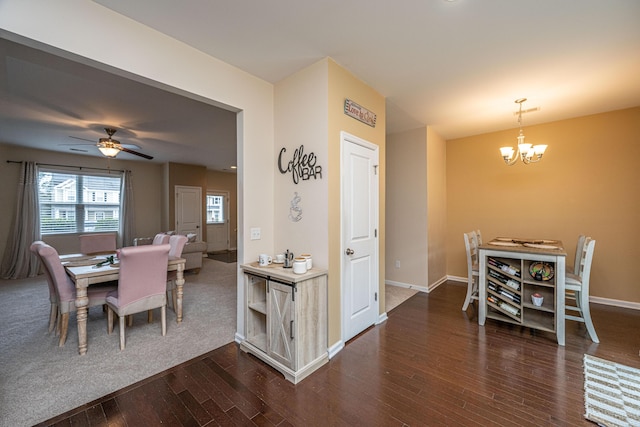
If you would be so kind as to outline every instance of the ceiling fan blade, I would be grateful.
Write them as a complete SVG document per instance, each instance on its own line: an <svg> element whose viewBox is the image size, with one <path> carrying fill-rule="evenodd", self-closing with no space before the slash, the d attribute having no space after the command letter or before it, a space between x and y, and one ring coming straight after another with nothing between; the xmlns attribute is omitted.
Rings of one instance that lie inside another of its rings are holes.
<svg viewBox="0 0 640 427"><path fill-rule="evenodd" d="M153 159L153 157L139 152L128 149L124 147L120 146L119 149L124 152L139 156L149 160Z"/></svg>
<svg viewBox="0 0 640 427"><path fill-rule="evenodd" d="M93 140L77 137L73 136L69 136L69 137L74 139L86 141L91 142L95 144L95 140Z"/></svg>

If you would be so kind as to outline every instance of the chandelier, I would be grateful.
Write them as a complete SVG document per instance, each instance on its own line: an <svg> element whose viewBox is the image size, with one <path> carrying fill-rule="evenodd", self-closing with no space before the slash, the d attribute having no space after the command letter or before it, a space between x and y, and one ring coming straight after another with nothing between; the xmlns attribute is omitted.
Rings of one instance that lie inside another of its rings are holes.
<svg viewBox="0 0 640 427"><path fill-rule="evenodd" d="M519 105L518 117L519 133L517 139L518 141L516 150L512 147L500 147L501 154L506 164L510 166L514 165L519 158L526 164L538 162L542 157L548 145L534 145L524 142L525 138L522 128L522 104L528 99L524 98L521 98L514 101Z"/></svg>

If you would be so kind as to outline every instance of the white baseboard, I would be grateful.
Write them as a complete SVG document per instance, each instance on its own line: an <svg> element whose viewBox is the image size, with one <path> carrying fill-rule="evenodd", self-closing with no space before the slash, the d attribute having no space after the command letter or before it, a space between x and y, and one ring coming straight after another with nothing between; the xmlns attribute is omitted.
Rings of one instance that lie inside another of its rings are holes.
<svg viewBox="0 0 640 427"><path fill-rule="evenodd" d="M376 326L384 322L388 319L387 314L385 311L384 313L380 314L378 318L378 319L375 324Z"/></svg>
<svg viewBox="0 0 640 427"><path fill-rule="evenodd" d="M640 303L621 300L618 300L600 297L590 296L589 299L590 303L594 303L618 307L623 308L627 308L636 310L640 310Z"/></svg>
<svg viewBox="0 0 640 427"><path fill-rule="evenodd" d="M627 301L594 296L590 296L588 300L592 303L600 304L618 307L623 308L627 308L636 310L640 310L640 303ZM448 276L448 280L465 283L467 283L467 277L452 276Z"/></svg>
<svg viewBox="0 0 640 427"><path fill-rule="evenodd" d="M385 280L385 285L389 285L394 286L401 287L409 289L413 289L422 292L429 292L429 289L425 287L406 283L393 281Z"/></svg>
<svg viewBox="0 0 640 427"><path fill-rule="evenodd" d="M332 358L341 351L345 346L344 341L340 340L337 342L328 349L328 354L330 360Z"/></svg>
<svg viewBox="0 0 640 427"><path fill-rule="evenodd" d="M387 280L385 280L385 285L397 286L400 287L417 290L417 291L422 292L428 293L432 291L440 285L444 283L449 279L446 276L426 287L424 286L415 285L407 283Z"/></svg>

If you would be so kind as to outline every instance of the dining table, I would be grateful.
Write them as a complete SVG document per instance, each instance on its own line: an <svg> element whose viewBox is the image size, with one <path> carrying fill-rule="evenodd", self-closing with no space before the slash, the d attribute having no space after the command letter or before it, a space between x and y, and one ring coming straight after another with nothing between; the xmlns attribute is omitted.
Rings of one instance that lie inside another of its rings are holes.
<svg viewBox="0 0 640 427"><path fill-rule="evenodd" d="M76 298L75 303L77 310L78 348L80 356L86 354L88 346L87 341L87 327L88 303L87 288L94 284L117 281L119 277L119 266L117 262L109 262L109 258L116 253L105 253L97 255L73 254L59 256L67 273L75 284L76 288ZM184 272L186 259L178 257L169 257L167 271L176 271L176 305L175 308L177 324L182 323L183 311L182 307L183 299Z"/></svg>
<svg viewBox="0 0 640 427"><path fill-rule="evenodd" d="M540 239L509 237L497 237L479 246L479 304L478 323L482 326L488 318L554 333L559 345L565 346L565 285L566 253L562 241L554 239Z"/></svg>

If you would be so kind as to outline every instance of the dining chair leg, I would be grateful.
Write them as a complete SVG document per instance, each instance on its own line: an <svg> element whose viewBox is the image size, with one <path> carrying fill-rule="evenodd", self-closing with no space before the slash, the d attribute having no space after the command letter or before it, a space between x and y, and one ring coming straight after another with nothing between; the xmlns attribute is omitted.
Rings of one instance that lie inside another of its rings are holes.
<svg viewBox="0 0 640 427"><path fill-rule="evenodd" d="M56 324L57 317L58 313L57 304L55 303L51 303L50 313L49 324L48 332L50 333L53 331Z"/></svg>
<svg viewBox="0 0 640 427"><path fill-rule="evenodd" d="M166 304L161 307L161 316L162 332L162 336L165 336L166 334Z"/></svg>
<svg viewBox="0 0 640 427"><path fill-rule="evenodd" d="M476 292L475 280L475 276L472 276L472 277L468 279L467 287L467 291L464 304L463 303L462 311L466 311L473 297L474 292Z"/></svg>
<svg viewBox="0 0 640 427"><path fill-rule="evenodd" d="M148 319L148 323L152 323L153 321L153 310L149 310L147 311L148 317L147 315Z"/></svg>
<svg viewBox="0 0 640 427"><path fill-rule="evenodd" d="M120 316L119 319L119 330L120 346L120 350L124 350L125 346L125 316Z"/></svg>
<svg viewBox="0 0 640 427"><path fill-rule="evenodd" d="M62 314L60 313L58 313L56 322L55 331L55 336L59 336L60 334L62 318Z"/></svg>
<svg viewBox="0 0 640 427"><path fill-rule="evenodd" d="M63 313L61 317L61 325L59 343L59 347L63 347L66 341L68 329L69 313Z"/></svg>
<svg viewBox="0 0 640 427"><path fill-rule="evenodd" d="M109 335L112 333L113 329L113 314L114 314L113 310L109 307L107 309L107 331Z"/></svg>
<svg viewBox="0 0 640 427"><path fill-rule="evenodd" d="M133 315L127 315L126 317L128 321L127 323L130 328L133 324Z"/></svg>
<svg viewBox="0 0 640 427"><path fill-rule="evenodd" d="M590 308L588 298L588 294L583 292L579 292L580 295L576 295L576 301L580 301L579 305L585 325L592 341L595 343L600 343L594 327L590 314Z"/></svg>

